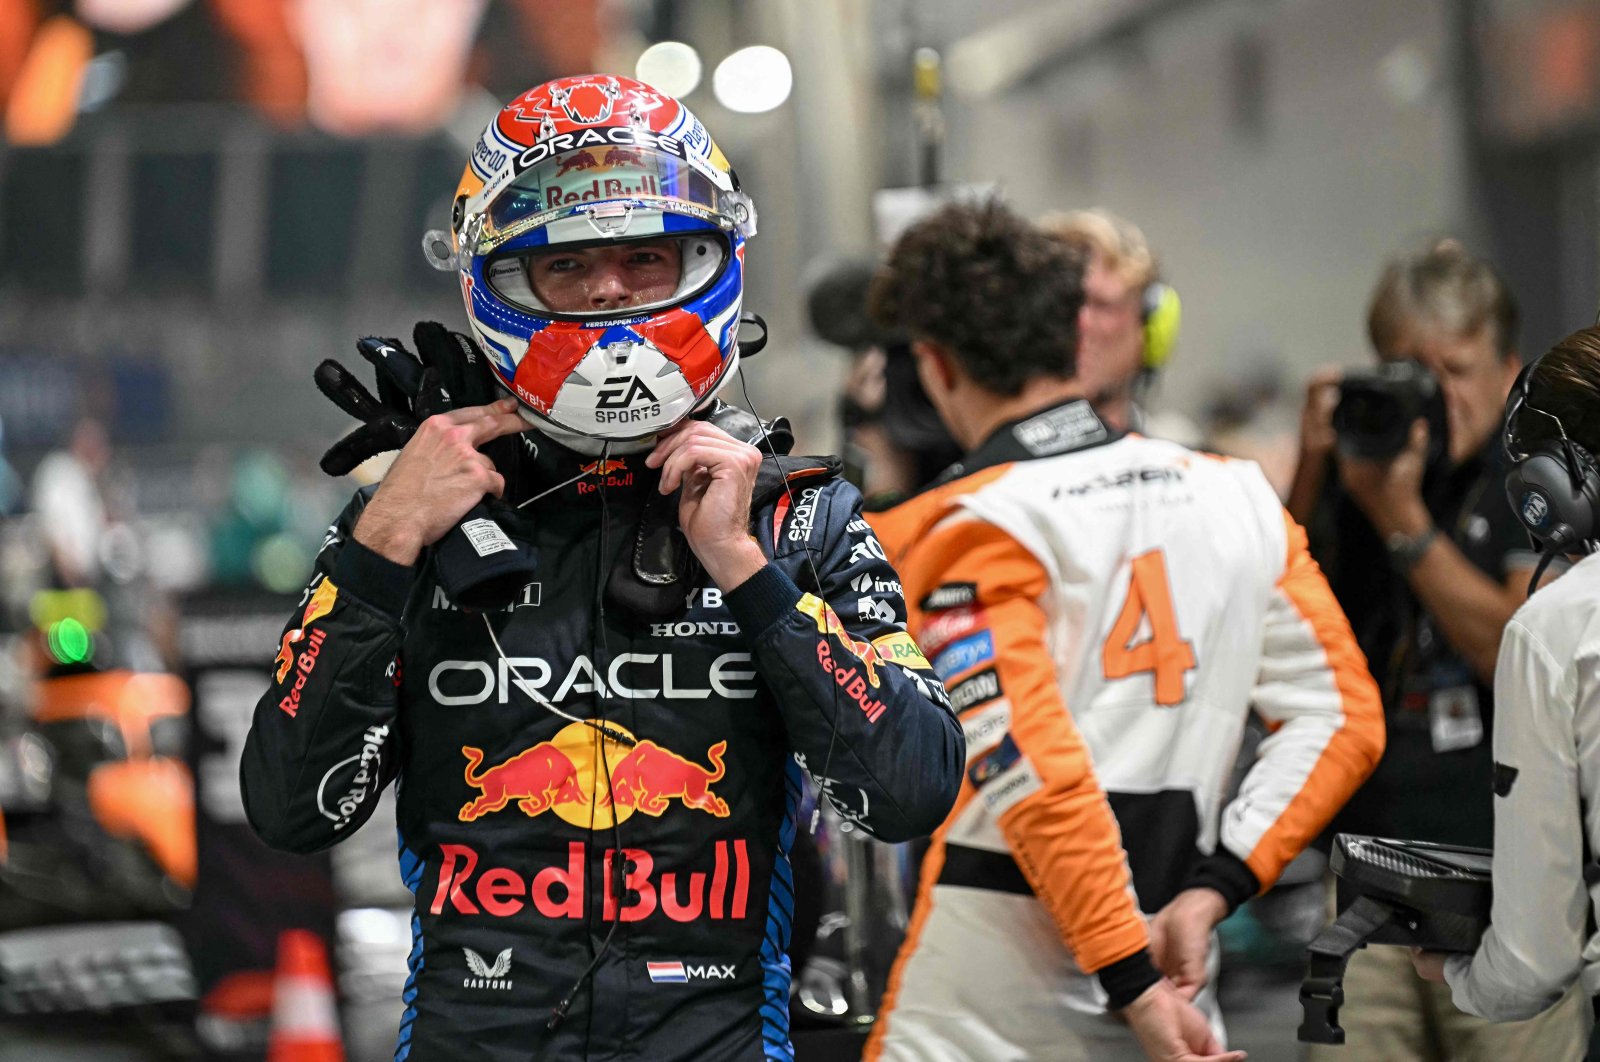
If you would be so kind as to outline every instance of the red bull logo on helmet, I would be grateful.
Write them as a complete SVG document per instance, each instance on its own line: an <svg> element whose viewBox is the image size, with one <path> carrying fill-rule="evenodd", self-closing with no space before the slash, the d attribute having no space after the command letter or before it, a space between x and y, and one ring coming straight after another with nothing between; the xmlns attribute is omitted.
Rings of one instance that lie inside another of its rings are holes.
<svg viewBox="0 0 1600 1062"><path fill-rule="evenodd" d="M661 193L657 177L645 173L630 180L614 177L596 178L584 183L566 187L550 186L545 189L545 207L549 209L581 203L623 198L660 197ZM576 157L590 157L587 152L580 152Z"/></svg>
<svg viewBox="0 0 1600 1062"><path fill-rule="evenodd" d="M578 171L596 168L601 164L591 152L583 150L569 154L559 162L555 176L559 177L573 171Z"/></svg>
<svg viewBox="0 0 1600 1062"><path fill-rule="evenodd" d="M727 741L716 742L706 751L707 767L647 739L628 744L635 737L621 726L608 722L606 734L581 722L564 727L549 741L541 742L485 769L482 750L465 745L461 750L467 761L463 780L480 794L460 809L458 821L471 822L514 805L529 818L551 811L571 825L600 829L628 819L636 811L658 818L674 803L724 819L730 815L728 803L711 788L724 777Z"/></svg>

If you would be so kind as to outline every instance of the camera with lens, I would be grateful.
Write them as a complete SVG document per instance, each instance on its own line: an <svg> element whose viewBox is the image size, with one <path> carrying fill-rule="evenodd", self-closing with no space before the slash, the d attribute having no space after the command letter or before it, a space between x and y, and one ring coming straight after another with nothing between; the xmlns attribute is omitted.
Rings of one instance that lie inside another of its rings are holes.
<svg viewBox="0 0 1600 1062"><path fill-rule="evenodd" d="M1406 360L1385 363L1372 370L1346 372L1339 385L1340 397L1331 419L1340 456L1370 460L1390 460L1406 447L1414 420L1425 419L1430 434L1425 466L1431 471L1441 463L1448 452L1448 425L1443 391L1436 377L1418 361Z"/></svg>

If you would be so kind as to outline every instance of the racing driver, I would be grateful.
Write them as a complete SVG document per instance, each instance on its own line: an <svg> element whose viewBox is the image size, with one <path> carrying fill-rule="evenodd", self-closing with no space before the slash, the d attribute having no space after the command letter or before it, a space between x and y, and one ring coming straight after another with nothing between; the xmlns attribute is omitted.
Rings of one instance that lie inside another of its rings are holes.
<svg viewBox="0 0 1600 1062"><path fill-rule="evenodd" d="M940 685L907 633L900 583L859 511L859 496L827 459L781 458L724 429L716 394L737 369L744 243L754 232L755 210L702 124L677 101L622 76L551 80L510 102L481 135L458 191L446 257L463 290L472 338L419 325L416 346L449 342L491 400L423 417L378 488L360 492L336 523L281 644L272 687L257 705L241 769L249 821L270 846L305 853L331 846L366 821L384 784L397 779L400 870L416 901L397 1059L790 1059L788 946L794 898L789 861L805 772L849 820L888 842L929 834L950 810L961 781L965 743ZM488 494L512 514L473 533L480 554L495 556L507 535L531 542L538 569L506 605L474 610L450 598L434 547ZM688 549L656 571L648 518L665 507Z"/></svg>

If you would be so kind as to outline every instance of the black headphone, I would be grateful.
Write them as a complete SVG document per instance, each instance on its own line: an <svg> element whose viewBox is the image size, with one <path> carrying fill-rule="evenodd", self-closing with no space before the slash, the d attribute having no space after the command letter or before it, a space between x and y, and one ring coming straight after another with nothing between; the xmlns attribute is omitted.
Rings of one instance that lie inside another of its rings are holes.
<svg viewBox="0 0 1600 1062"><path fill-rule="evenodd" d="M1600 535L1600 468L1592 454L1569 438L1559 418L1529 403L1531 377L1542 357L1523 368L1508 398L1503 431L1504 446L1512 465L1505 482L1508 501L1521 524L1537 540L1544 554L1530 584L1530 594L1550 560ZM1560 441L1546 440L1525 451L1517 439L1516 418L1531 412L1550 419L1556 426Z"/></svg>

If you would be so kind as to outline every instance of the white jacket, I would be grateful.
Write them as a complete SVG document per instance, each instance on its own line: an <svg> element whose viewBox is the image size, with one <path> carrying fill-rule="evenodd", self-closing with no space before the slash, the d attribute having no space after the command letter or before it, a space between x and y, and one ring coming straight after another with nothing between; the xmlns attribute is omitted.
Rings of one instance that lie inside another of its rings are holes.
<svg viewBox="0 0 1600 1062"><path fill-rule="evenodd" d="M1590 556L1528 600L1506 625L1495 673L1494 757L1496 791L1492 923L1474 956L1454 956L1446 962L1446 975L1457 1008L1493 1021L1525 1020L1555 1004L1581 974L1588 994L1600 993L1600 936L1590 936L1587 919L1595 896L1582 880L1586 837L1591 859L1600 835L1600 556Z"/></svg>

